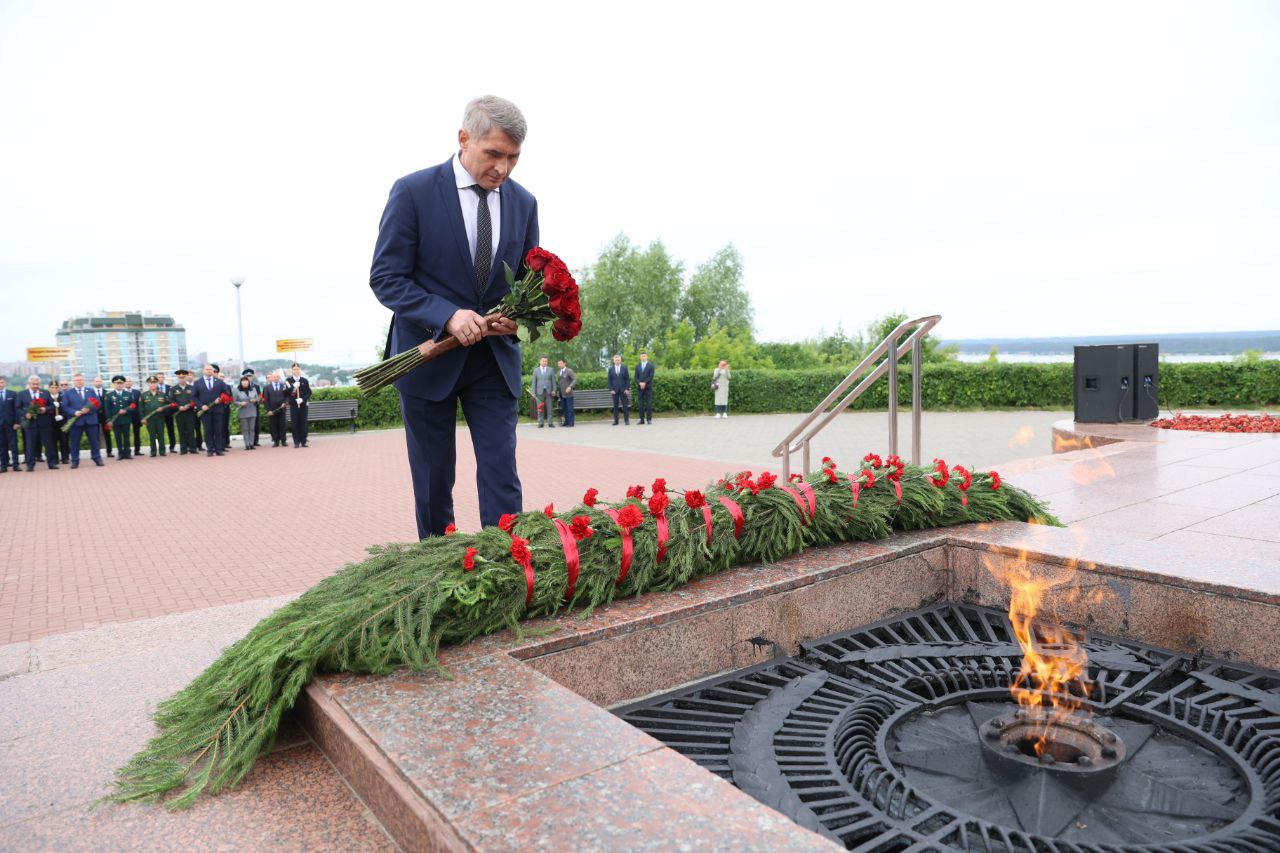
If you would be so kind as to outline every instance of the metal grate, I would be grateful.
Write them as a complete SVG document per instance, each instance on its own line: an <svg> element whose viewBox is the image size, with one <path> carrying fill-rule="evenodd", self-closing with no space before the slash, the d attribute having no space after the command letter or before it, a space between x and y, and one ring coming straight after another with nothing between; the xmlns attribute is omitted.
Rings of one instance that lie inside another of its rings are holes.
<svg viewBox="0 0 1280 853"><path fill-rule="evenodd" d="M805 644L797 658L778 660L618 709L620 716L788 817L854 851L938 850L1118 853L1122 851L1280 851L1280 675L1094 636L1086 641L1093 687L1084 701L1095 716L1072 733L1117 747L1054 766L998 753L1000 728L1015 720L1018 710L1009 700L1008 685L1020 667L1021 654L1004 613L984 608L945 604Z"/></svg>

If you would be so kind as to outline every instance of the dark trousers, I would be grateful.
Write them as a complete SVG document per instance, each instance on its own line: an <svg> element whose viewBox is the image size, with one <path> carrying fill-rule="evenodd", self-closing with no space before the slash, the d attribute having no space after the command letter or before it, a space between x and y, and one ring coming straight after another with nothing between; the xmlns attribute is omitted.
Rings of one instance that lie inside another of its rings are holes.
<svg viewBox="0 0 1280 853"><path fill-rule="evenodd" d="M99 441L100 426L96 424L86 425L77 421L71 428L69 432L70 444L70 460L78 465L81 446L81 435L87 436L89 442L91 458L95 461L101 461L101 457Z"/></svg>
<svg viewBox="0 0 1280 853"><path fill-rule="evenodd" d="M20 463L18 449L18 431L13 429L11 425L2 425L0 429L0 468L6 468L11 465L16 469Z"/></svg>
<svg viewBox="0 0 1280 853"><path fill-rule="evenodd" d="M439 535L455 520L452 492L455 480L456 448L456 414L459 401L470 432L477 463L477 487L481 525L495 526L502 515L522 511L522 492L515 459L516 440L517 400L513 397L488 344L482 342L469 348L467 359L452 393L438 402L400 394L413 489L419 536Z"/></svg>
<svg viewBox="0 0 1280 853"><path fill-rule="evenodd" d="M613 423L617 424L620 410L622 411L625 422L629 424L630 402L630 396L624 392L615 392L612 397L612 409Z"/></svg>
<svg viewBox="0 0 1280 853"><path fill-rule="evenodd" d="M132 443L131 434L132 424L130 419L113 422L112 432L114 433L118 457L122 459L131 458L131 447Z"/></svg>
<svg viewBox="0 0 1280 853"><path fill-rule="evenodd" d="M52 426L47 424L28 425L23 427L26 456L26 465L29 470L34 468L41 447L44 447L44 457L50 469L58 466L58 460Z"/></svg>
<svg viewBox="0 0 1280 853"><path fill-rule="evenodd" d="M166 454L166 447L163 422L164 420L164 415L157 415L149 420L147 424L149 440L149 450L151 455L156 455L158 447L158 453L162 456Z"/></svg>
<svg viewBox="0 0 1280 853"><path fill-rule="evenodd" d="M197 447L196 433L197 420L193 409L175 414L174 419L177 423L181 449L183 452L194 453Z"/></svg>
<svg viewBox="0 0 1280 853"><path fill-rule="evenodd" d="M200 415L200 421L202 425L205 447L208 452L217 453L223 452L225 437L222 431L222 427L224 419L224 411L217 408L211 408Z"/></svg>
<svg viewBox="0 0 1280 853"><path fill-rule="evenodd" d="M309 407L305 405L291 407L291 432L295 445L301 445L307 443L308 429L308 423Z"/></svg>
<svg viewBox="0 0 1280 853"><path fill-rule="evenodd" d="M562 414L562 423L566 426L573 426L575 422L574 417L574 412L573 399L572 395L566 396L562 394L560 398L560 403Z"/></svg>
<svg viewBox="0 0 1280 853"><path fill-rule="evenodd" d="M199 410L193 409L193 425L195 440L195 445L198 450L204 445L203 424L202 418L195 413Z"/></svg>
<svg viewBox="0 0 1280 853"><path fill-rule="evenodd" d="M105 424L100 424L100 436L102 444L105 448L109 456L113 454L113 442L112 431L107 428Z"/></svg>
<svg viewBox="0 0 1280 853"><path fill-rule="evenodd" d="M287 415L283 408L280 411L272 413L269 417L269 429L273 444L287 445L286 424Z"/></svg>
<svg viewBox="0 0 1280 853"><path fill-rule="evenodd" d="M62 431L63 423L55 421L54 428L54 438L59 460L66 462L70 461L70 441L68 433Z"/></svg>
<svg viewBox="0 0 1280 853"><path fill-rule="evenodd" d="M164 429L167 433L168 445L168 449L172 451L175 447L175 416L173 410L163 415L164 425Z"/></svg>
<svg viewBox="0 0 1280 853"><path fill-rule="evenodd" d="M219 413L221 430L220 433L220 446L217 450L226 450L229 444L231 409L229 405L222 408Z"/></svg>
<svg viewBox="0 0 1280 853"><path fill-rule="evenodd" d="M253 441L253 446L257 447L260 443L261 425L263 418L259 416L254 418ZM257 407L255 403L255 410Z"/></svg>
<svg viewBox="0 0 1280 853"><path fill-rule="evenodd" d="M637 389L637 407L641 422L652 421L652 399L653 393L651 387L647 386L643 389Z"/></svg>
<svg viewBox="0 0 1280 853"><path fill-rule="evenodd" d="M141 445L141 437L142 425L140 417L132 418L131 424L133 432L134 455L140 455Z"/></svg>

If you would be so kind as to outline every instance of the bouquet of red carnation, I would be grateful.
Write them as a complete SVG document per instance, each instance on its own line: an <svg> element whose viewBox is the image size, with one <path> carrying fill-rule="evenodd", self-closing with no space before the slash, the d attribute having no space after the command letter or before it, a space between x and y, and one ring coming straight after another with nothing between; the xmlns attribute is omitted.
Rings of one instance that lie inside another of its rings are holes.
<svg viewBox="0 0 1280 853"><path fill-rule="evenodd" d="M88 405L83 409L77 412L66 421L61 430L65 433L69 432L74 424L82 414L86 414L91 409L95 410L100 408L100 403L97 397L90 397L88 400Z"/></svg>
<svg viewBox="0 0 1280 853"><path fill-rule="evenodd" d="M27 407L26 414L29 419L33 419L44 413L50 402L38 394L33 397L31 404Z"/></svg>
<svg viewBox="0 0 1280 853"><path fill-rule="evenodd" d="M519 339L532 342L541 336L541 326L552 323L551 335L560 342L572 340L581 331L581 311L578 286L567 266L555 255L537 246L526 255L524 276L518 280L510 266L504 263L504 272L510 291L487 316L491 328L495 321L503 319L516 321ZM357 384L366 396L401 378L423 364L463 344L452 335L437 341L429 341L355 373Z"/></svg>

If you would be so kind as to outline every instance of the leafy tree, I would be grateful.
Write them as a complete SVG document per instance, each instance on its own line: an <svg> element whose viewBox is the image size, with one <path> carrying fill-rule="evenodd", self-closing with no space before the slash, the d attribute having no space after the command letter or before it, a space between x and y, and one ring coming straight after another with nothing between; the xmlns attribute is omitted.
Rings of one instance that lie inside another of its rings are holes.
<svg viewBox="0 0 1280 853"><path fill-rule="evenodd" d="M686 319L668 331L664 340L656 346L655 359L669 369L679 369L689 367L693 356L695 332L691 323Z"/></svg>
<svg viewBox="0 0 1280 853"><path fill-rule="evenodd" d="M756 345L761 356L769 358L777 369L806 369L823 367L824 360L815 341L810 340L798 343L776 342L763 342Z"/></svg>
<svg viewBox="0 0 1280 853"><path fill-rule="evenodd" d="M718 365L720 360L728 360L734 368L770 368L775 366L769 357L763 355L749 332L738 332L729 328L713 325L708 335L695 343L689 367L697 369L702 368L711 369Z"/></svg>
<svg viewBox="0 0 1280 853"><path fill-rule="evenodd" d="M677 314L682 287L683 265L672 259L660 241L655 241L642 251L621 233L606 246L593 266L580 277L584 324L576 346L582 369L603 366L613 353L652 348L665 337Z"/></svg>
<svg viewBox="0 0 1280 853"><path fill-rule="evenodd" d="M890 313L870 324L867 329L867 342L863 354L869 352L890 334L898 325L910 318L904 313ZM922 358L925 363L955 361L959 348L956 344L942 347L939 340L930 333L922 340ZM904 357L910 359L910 348L906 348Z"/></svg>
<svg viewBox="0 0 1280 853"><path fill-rule="evenodd" d="M728 244L696 269L680 301L680 317L693 325L695 339L707 338L714 326L741 332L751 330L753 322L753 311L750 298L742 283L742 257L733 244Z"/></svg>
<svg viewBox="0 0 1280 853"><path fill-rule="evenodd" d="M999 350L998 345L993 344L990 349L987 359L987 363L999 363Z"/></svg>

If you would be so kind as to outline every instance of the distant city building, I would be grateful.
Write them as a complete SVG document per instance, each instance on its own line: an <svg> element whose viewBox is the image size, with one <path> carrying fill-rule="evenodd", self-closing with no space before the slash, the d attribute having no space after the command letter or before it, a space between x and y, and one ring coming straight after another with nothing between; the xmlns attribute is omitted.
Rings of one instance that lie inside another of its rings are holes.
<svg viewBox="0 0 1280 853"><path fill-rule="evenodd" d="M170 316L139 311L105 311L76 317L64 321L56 336L57 345L74 349L73 369L90 377L101 375L108 379L115 374L121 374L138 381L160 370L172 376L175 370L187 364L185 329Z"/></svg>

